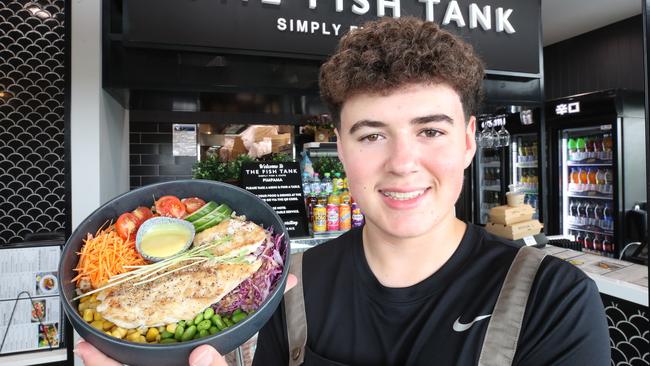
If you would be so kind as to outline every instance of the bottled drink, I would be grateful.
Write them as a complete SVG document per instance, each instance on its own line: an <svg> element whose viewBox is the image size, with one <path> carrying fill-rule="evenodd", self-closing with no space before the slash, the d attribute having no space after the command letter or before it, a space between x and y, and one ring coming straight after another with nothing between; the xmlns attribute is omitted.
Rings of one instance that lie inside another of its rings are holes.
<svg viewBox="0 0 650 366"><path fill-rule="evenodd" d="M576 152L577 150L576 144L576 140L572 138L569 138L567 143L567 147L570 154L572 154Z"/></svg>
<svg viewBox="0 0 650 366"><path fill-rule="evenodd" d="M338 206L341 202L340 197L338 193L333 193L331 194L330 194L327 200L327 204L333 204Z"/></svg>
<svg viewBox="0 0 650 366"><path fill-rule="evenodd" d="M595 150L595 140L594 136L589 136L588 138L587 136L585 148L587 152L589 152L593 153Z"/></svg>
<svg viewBox="0 0 650 366"><path fill-rule="evenodd" d="M581 152L582 153L586 152L586 141L584 137L578 137L576 141L576 146L577 152Z"/></svg>
<svg viewBox="0 0 650 366"><path fill-rule="evenodd" d="M531 151L533 159L531 160L537 160L537 158L538 146L536 141L535 140L532 144Z"/></svg>
<svg viewBox="0 0 650 366"><path fill-rule="evenodd" d="M321 206L326 207L328 199L328 195L326 194L318 194L316 195L317 199L317 204L319 205L323 205Z"/></svg>
<svg viewBox="0 0 650 366"><path fill-rule="evenodd" d="M599 168L596 173L596 183L599 187L605 184L605 172L603 169Z"/></svg>
<svg viewBox="0 0 650 366"><path fill-rule="evenodd" d="M524 162L525 160L526 153L527 151L525 147L525 143L521 142L518 147L518 161L520 162Z"/></svg>
<svg viewBox="0 0 650 366"><path fill-rule="evenodd" d="M343 189L339 195L341 204L346 204L350 205L351 201L351 196L348 190L347 189Z"/></svg>
<svg viewBox="0 0 650 366"><path fill-rule="evenodd" d="M344 184L342 179L341 177L341 173L339 172L337 172L333 175L335 176L333 180L333 192L340 192L342 189Z"/></svg>
<svg viewBox="0 0 650 366"><path fill-rule="evenodd" d="M606 152L611 152L613 148L613 143L611 134L606 134L605 136L604 134L602 145L603 143L603 151Z"/></svg>
<svg viewBox="0 0 650 366"><path fill-rule="evenodd" d="M571 183L578 184L580 183L580 179L579 172L577 168L571 168L570 181Z"/></svg>
<svg viewBox="0 0 650 366"><path fill-rule="evenodd" d="M593 241L592 234L588 233L586 233L584 237L584 245L585 247L590 249L594 249L593 245Z"/></svg>
<svg viewBox="0 0 650 366"><path fill-rule="evenodd" d="M580 179L580 183L583 184L587 184L588 182L587 172L586 169L582 168L581 167L579 171Z"/></svg>
<svg viewBox="0 0 650 366"><path fill-rule="evenodd" d="M588 183L589 185L593 185L595 187L597 183L596 174L596 172L594 168L589 168L588 171L588 178L587 176Z"/></svg>
<svg viewBox="0 0 650 366"><path fill-rule="evenodd" d="M613 180L612 173L611 169L605 169L604 182L605 185L611 185Z"/></svg>
<svg viewBox="0 0 650 366"><path fill-rule="evenodd" d="M314 173L313 177L311 181L311 192L318 194L321 192L321 182L318 173Z"/></svg>
<svg viewBox="0 0 650 366"><path fill-rule="evenodd" d="M345 203L341 203L339 207L339 229L342 230L349 230L351 227L352 221L351 212L351 208L349 204Z"/></svg>
<svg viewBox="0 0 650 366"><path fill-rule="evenodd" d="M329 194L333 192L333 183L331 178L330 177L330 173L326 172L321 182L321 191L324 193Z"/></svg>
<svg viewBox="0 0 650 366"><path fill-rule="evenodd" d="M587 224L592 225L594 224L595 220L595 205L591 202L587 202L585 209L586 211L587 220Z"/></svg>
<svg viewBox="0 0 650 366"><path fill-rule="evenodd" d="M314 194L310 194L307 198L307 202L308 216L309 221L313 223L314 217L313 211L318 202L317 196Z"/></svg>
<svg viewBox="0 0 650 366"><path fill-rule="evenodd" d="M577 234L575 239L577 243L578 242L581 247L586 248L585 244L584 239L583 233L581 231L577 231Z"/></svg>
<svg viewBox="0 0 650 366"><path fill-rule="evenodd" d="M303 192L305 197L309 196L312 193L311 188L311 178L309 173L305 172L304 174L303 172L303 177L302 181L303 185Z"/></svg>
<svg viewBox="0 0 650 366"><path fill-rule="evenodd" d="M605 205L603 208L603 219L604 229L608 229L609 230L613 229L613 222L611 214L611 209L609 205L609 203L605 203Z"/></svg>
<svg viewBox="0 0 650 366"><path fill-rule="evenodd" d="M603 251L608 252L613 252L613 245L609 236L605 236L602 242L602 245Z"/></svg>
<svg viewBox="0 0 650 366"><path fill-rule="evenodd" d="M327 231L338 231L340 227L339 205L333 204L328 204L326 209L327 221Z"/></svg>
<svg viewBox="0 0 650 366"><path fill-rule="evenodd" d="M586 221L586 205L579 201L578 200L577 208L578 214L578 218L577 223L581 225Z"/></svg>
<svg viewBox="0 0 650 366"><path fill-rule="evenodd" d="M344 177L342 178L343 182L343 189L348 190L349 190L348 184L348 180L347 177Z"/></svg>
<svg viewBox="0 0 650 366"><path fill-rule="evenodd" d="M602 240L600 236L599 235L595 235L593 241L593 245L595 250L599 251L603 251L604 249L602 244Z"/></svg>
<svg viewBox="0 0 650 366"><path fill-rule="evenodd" d="M602 227L603 213L603 206L598 203L596 203L594 207L594 225L601 227Z"/></svg>
<svg viewBox="0 0 650 366"><path fill-rule="evenodd" d="M601 152L604 151L603 148L603 137L600 135L596 135L598 136L594 136L594 153L595 151L598 157L599 157Z"/></svg>
<svg viewBox="0 0 650 366"><path fill-rule="evenodd" d="M578 213L577 204L575 200L571 199L569 205L569 215L573 217L574 219L578 217Z"/></svg>
<svg viewBox="0 0 650 366"><path fill-rule="evenodd" d="M363 226L364 220L364 218L359 206L356 202L353 202L351 206L352 218L352 227L358 227Z"/></svg>

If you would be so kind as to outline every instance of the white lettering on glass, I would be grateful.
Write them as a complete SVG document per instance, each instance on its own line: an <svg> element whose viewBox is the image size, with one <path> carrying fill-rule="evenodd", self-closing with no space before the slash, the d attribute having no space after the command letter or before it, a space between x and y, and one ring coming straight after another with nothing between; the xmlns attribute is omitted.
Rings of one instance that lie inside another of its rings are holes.
<svg viewBox="0 0 650 366"><path fill-rule="evenodd" d="M474 29L480 24L483 30L491 30L491 6L484 6L482 12L477 4L473 3L469 7L469 28Z"/></svg>
<svg viewBox="0 0 650 366"><path fill-rule="evenodd" d="M458 27L465 27L465 22L459 6L457 1L452 0L448 5L442 24L447 25L451 23L452 21L456 22Z"/></svg>
<svg viewBox="0 0 650 366"><path fill-rule="evenodd" d="M355 14L359 15L363 15L367 13L369 11L370 7L368 0L352 0L356 3L352 6L352 12Z"/></svg>
<svg viewBox="0 0 650 366"><path fill-rule="evenodd" d="M512 9L509 9L504 12L503 8L496 8L495 21L496 25L495 26L497 32L502 32L504 31L509 34L515 33L515 29L512 26L508 19L508 18L512 13Z"/></svg>
<svg viewBox="0 0 650 366"><path fill-rule="evenodd" d="M400 18L400 0L377 0L377 17L381 17L385 16L385 12L386 8L392 8L392 13L393 18Z"/></svg>
<svg viewBox="0 0 650 366"><path fill-rule="evenodd" d="M425 3L425 8L426 20L430 22L434 22L434 4L439 4L441 0L418 0L419 2L424 3Z"/></svg>

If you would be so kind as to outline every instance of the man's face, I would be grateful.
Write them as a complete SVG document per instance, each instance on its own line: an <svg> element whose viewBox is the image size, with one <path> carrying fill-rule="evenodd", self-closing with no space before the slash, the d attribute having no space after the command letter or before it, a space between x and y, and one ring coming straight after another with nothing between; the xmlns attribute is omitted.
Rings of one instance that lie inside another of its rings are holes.
<svg viewBox="0 0 650 366"><path fill-rule="evenodd" d="M460 96L450 87L445 84L411 84L387 95L361 94L348 99L344 104L341 113L341 122L337 147L339 156L345 167L351 194L365 213L367 228L392 238L413 238L426 236L439 224L454 217L454 205L462 189L464 169L471 163L476 147L474 138L475 128L474 116L466 126Z"/></svg>

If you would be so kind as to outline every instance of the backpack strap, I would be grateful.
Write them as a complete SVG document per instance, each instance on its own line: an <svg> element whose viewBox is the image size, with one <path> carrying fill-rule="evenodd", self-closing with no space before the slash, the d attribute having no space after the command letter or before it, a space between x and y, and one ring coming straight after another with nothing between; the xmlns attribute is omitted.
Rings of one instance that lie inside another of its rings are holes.
<svg viewBox="0 0 650 366"><path fill-rule="evenodd" d="M524 246L518 252L508 271L489 322L478 363L479 366L504 366L512 364L516 350L528 298L537 272L541 263L545 256L544 252L535 248Z"/></svg>
<svg viewBox="0 0 650 366"><path fill-rule="evenodd" d="M291 271L298 279L297 285L284 295L285 305L285 311L289 349L289 366L296 366L301 365L304 361L304 356L307 337L307 329L302 274L302 265L303 253L302 252L291 255Z"/></svg>

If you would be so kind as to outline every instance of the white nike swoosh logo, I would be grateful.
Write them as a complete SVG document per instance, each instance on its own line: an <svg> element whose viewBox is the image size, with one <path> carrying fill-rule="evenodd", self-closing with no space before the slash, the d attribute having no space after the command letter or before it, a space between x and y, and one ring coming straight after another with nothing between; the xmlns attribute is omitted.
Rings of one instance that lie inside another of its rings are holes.
<svg viewBox="0 0 650 366"><path fill-rule="evenodd" d="M492 315L490 314L476 317L474 320L468 323L464 324L460 322L460 317L454 322L453 326L453 330L457 332L462 332L467 330L476 322L490 317Z"/></svg>

